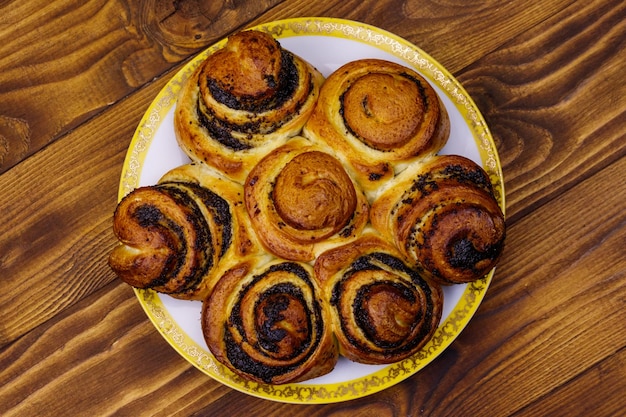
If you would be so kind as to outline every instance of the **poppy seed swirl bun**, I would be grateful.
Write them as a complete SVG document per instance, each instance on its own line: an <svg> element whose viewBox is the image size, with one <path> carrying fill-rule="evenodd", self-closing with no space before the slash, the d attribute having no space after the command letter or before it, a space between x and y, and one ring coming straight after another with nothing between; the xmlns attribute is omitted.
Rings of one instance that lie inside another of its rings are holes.
<svg viewBox="0 0 626 417"><path fill-rule="evenodd" d="M377 199L371 207L371 224L390 241L395 243L401 253L417 265L430 278L444 284L455 284L471 282L482 277L494 267L504 248L505 232L504 216L494 196L492 184L488 175L480 166L467 158L455 155L441 155L405 170Z"/></svg>
<svg viewBox="0 0 626 417"><path fill-rule="evenodd" d="M137 188L122 199L115 211L113 221L113 230L120 243L112 251L109 257L109 265L123 281L137 288L148 288L181 299L203 300L210 292L222 273L232 265L250 256L254 257L261 253L262 248L252 230L243 205L243 187L213 172L203 165L186 164L167 172L156 185Z"/></svg>
<svg viewBox="0 0 626 417"><path fill-rule="evenodd" d="M248 30L230 36L225 46L211 54L202 62L182 88L174 116L176 138L181 148L192 160L208 164L237 182L242 182L255 163L268 152L299 132L310 115L317 100L323 77L315 68L297 56L286 50L270 35L258 31Z"/></svg>
<svg viewBox="0 0 626 417"><path fill-rule="evenodd" d="M276 259L259 258L241 263L227 272L218 283L211 295L203 305L201 322L204 338L213 355L233 372L248 380L273 384L281 384L309 379L328 373L334 368L338 359L338 350L331 328L329 313L322 299L321 291L313 275L313 268L307 264Z"/></svg>
<svg viewBox="0 0 626 417"><path fill-rule="evenodd" d="M431 339L441 318L443 307L443 293L440 286L423 278L415 269L411 268L394 246L373 233L365 233L355 241L329 250L317 258L315 265L315 273L325 293L326 301L331 311L334 332L338 340L341 354L353 361L372 364L381 364L397 362L414 354Z"/></svg>
<svg viewBox="0 0 626 417"><path fill-rule="evenodd" d="M321 88L318 102L313 113L303 129L303 136L325 143L335 150L354 171L356 177L368 196L408 164L419 158L434 154L441 149L448 139L450 130L450 121L446 110L432 86L420 75L409 68L392 62L376 59L363 59L346 63L328 77Z"/></svg>
<svg viewBox="0 0 626 417"><path fill-rule="evenodd" d="M329 246L344 243L358 237L368 221L369 206L365 196L358 186L347 173L339 161L323 147L314 144L302 137L295 137L282 146L271 152L255 166L249 175L244 186L246 207L253 227L259 238L266 248L275 255L289 260L310 261Z"/></svg>

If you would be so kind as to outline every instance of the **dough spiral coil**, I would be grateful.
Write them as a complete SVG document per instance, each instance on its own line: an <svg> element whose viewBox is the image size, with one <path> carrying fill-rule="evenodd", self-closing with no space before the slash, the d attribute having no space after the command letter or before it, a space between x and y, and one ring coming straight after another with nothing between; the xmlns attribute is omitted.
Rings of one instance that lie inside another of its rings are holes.
<svg viewBox="0 0 626 417"><path fill-rule="evenodd" d="M377 199L371 208L371 224L388 239L396 244L402 254L413 261L430 278L445 284L465 283L479 279L494 267L503 250L505 235L504 216L494 196L492 184L486 172L477 164L465 157L454 155L443 155L434 157L402 173Z"/></svg>
<svg viewBox="0 0 626 417"><path fill-rule="evenodd" d="M315 264L315 273L324 289L327 303L332 313L333 329L339 343L341 355L357 362L375 364L393 363L413 355L429 341L437 328L443 309L443 293L439 285L426 280L406 263L403 258L393 246L376 235L368 233L351 243L327 251L318 258Z"/></svg>
<svg viewBox="0 0 626 417"><path fill-rule="evenodd" d="M331 329L329 316L321 297L321 291L313 275L313 268L307 264L276 259L268 261L262 258L242 263L232 269L222 277L209 298L203 305L202 318L203 333L208 346L217 359L235 373L247 379L259 382L275 384L305 380L328 373L334 368L338 358L338 350Z"/></svg>
<svg viewBox="0 0 626 417"><path fill-rule="evenodd" d="M235 181L242 182L251 168L266 153L300 131L315 105L323 79L320 73L301 58L282 48L278 42L268 34L255 31L244 31L231 36L225 46L212 54L197 68L181 91L174 117L176 138L181 148L192 160L210 165Z"/></svg>
<svg viewBox="0 0 626 417"><path fill-rule="evenodd" d="M109 255L109 264L122 280L137 288L150 288L177 298L202 300L208 295L217 279L231 263L259 253L261 248L250 227L243 205L243 191L242 187L201 166L191 164L178 167L164 175L157 185L137 188L121 200L116 209L113 220L113 230L120 243Z"/></svg>
<svg viewBox="0 0 626 417"><path fill-rule="evenodd" d="M284 145L272 151L252 169L244 185L246 206L254 229L266 248L275 255L290 260L311 261L323 250L327 247L355 239L361 232L367 223L369 206L365 196L358 186L346 172L339 161L322 147L316 145L301 137L295 137Z"/></svg>
<svg viewBox="0 0 626 417"><path fill-rule="evenodd" d="M375 191L409 163L419 158L437 153L447 141L450 129L450 121L445 107L430 84L416 72L404 66L379 59L363 59L345 64L328 77L321 88L318 103L303 130L303 135L319 142L326 143L336 151L352 169L361 186L368 194Z"/></svg>

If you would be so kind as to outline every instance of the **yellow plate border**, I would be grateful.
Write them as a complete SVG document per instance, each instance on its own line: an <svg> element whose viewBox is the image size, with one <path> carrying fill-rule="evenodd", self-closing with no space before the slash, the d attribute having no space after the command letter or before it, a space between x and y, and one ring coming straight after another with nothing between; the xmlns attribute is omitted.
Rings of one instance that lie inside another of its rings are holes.
<svg viewBox="0 0 626 417"><path fill-rule="evenodd" d="M478 308L494 275L495 269L483 278L467 285L459 301L450 314L439 326L430 342L419 352L407 359L387 366L366 376L338 383L318 385L303 383L280 385L261 384L244 380L217 362L211 354L187 335L172 318L156 293L151 290L134 290L139 302L152 323L166 340L181 356L210 377L236 390L258 397L279 402L313 404L341 402L358 398L375 393L399 383L417 372L431 362L451 344L465 327ZM341 19L320 17L283 19L248 28L267 32L277 38L299 36L329 36L360 42L376 47L401 59L443 90L461 113L474 137L484 167L495 185L496 197L503 211L505 210L504 183L501 166L493 138L478 108L459 82L439 63L415 45L389 32L364 23ZM164 117L175 104L180 89L193 70L210 54L225 44L225 38L200 53L182 68L165 86L150 105L140 122L131 141L123 166L118 195L119 200L139 185L143 164L153 139Z"/></svg>

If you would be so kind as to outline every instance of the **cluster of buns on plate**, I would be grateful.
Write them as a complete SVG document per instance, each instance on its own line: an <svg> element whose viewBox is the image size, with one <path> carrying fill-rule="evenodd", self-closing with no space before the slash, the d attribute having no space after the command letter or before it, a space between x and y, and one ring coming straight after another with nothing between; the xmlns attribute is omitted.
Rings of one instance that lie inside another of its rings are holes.
<svg viewBox="0 0 626 417"><path fill-rule="evenodd" d="M416 354L432 337L441 319L443 304L442 286L469 282L481 278L493 268L503 249L505 224L488 175L479 165L462 156L437 154L449 138L449 115L434 89L423 77L408 67L377 59L361 59L340 67L325 79L312 65L282 47L272 36L252 29L232 35L224 46L208 56L185 82L177 102L174 119L177 143L192 161L166 173L155 185L139 187L118 202L112 227L120 243L110 254L109 264L122 280L137 288L149 288L176 298L202 301L201 326L208 348L218 361L246 380L277 384L307 380L333 371L340 354L353 361L371 364L395 363Z"/></svg>

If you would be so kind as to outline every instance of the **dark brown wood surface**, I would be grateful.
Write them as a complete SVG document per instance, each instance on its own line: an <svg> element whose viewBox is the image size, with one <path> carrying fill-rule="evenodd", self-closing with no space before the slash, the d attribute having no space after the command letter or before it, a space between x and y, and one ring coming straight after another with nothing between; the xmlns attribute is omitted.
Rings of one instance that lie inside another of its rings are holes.
<svg viewBox="0 0 626 417"><path fill-rule="evenodd" d="M409 416L619 416L626 410L626 41L626 4L620 0L556 0L456 2L421 0L343 1L264 0L206 1L0 1L0 323L0 416L122 415ZM136 126L156 94L185 62L213 42L237 30L259 23L299 16L326 16L357 20L388 30L420 46L457 77L478 105L494 136L505 176L508 227L507 246L489 290L474 319L450 347L426 368L394 387L357 400L329 405L288 405L248 396L208 378L176 353L149 322L131 290L105 264L115 241L110 227L123 160Z"/></svg>

